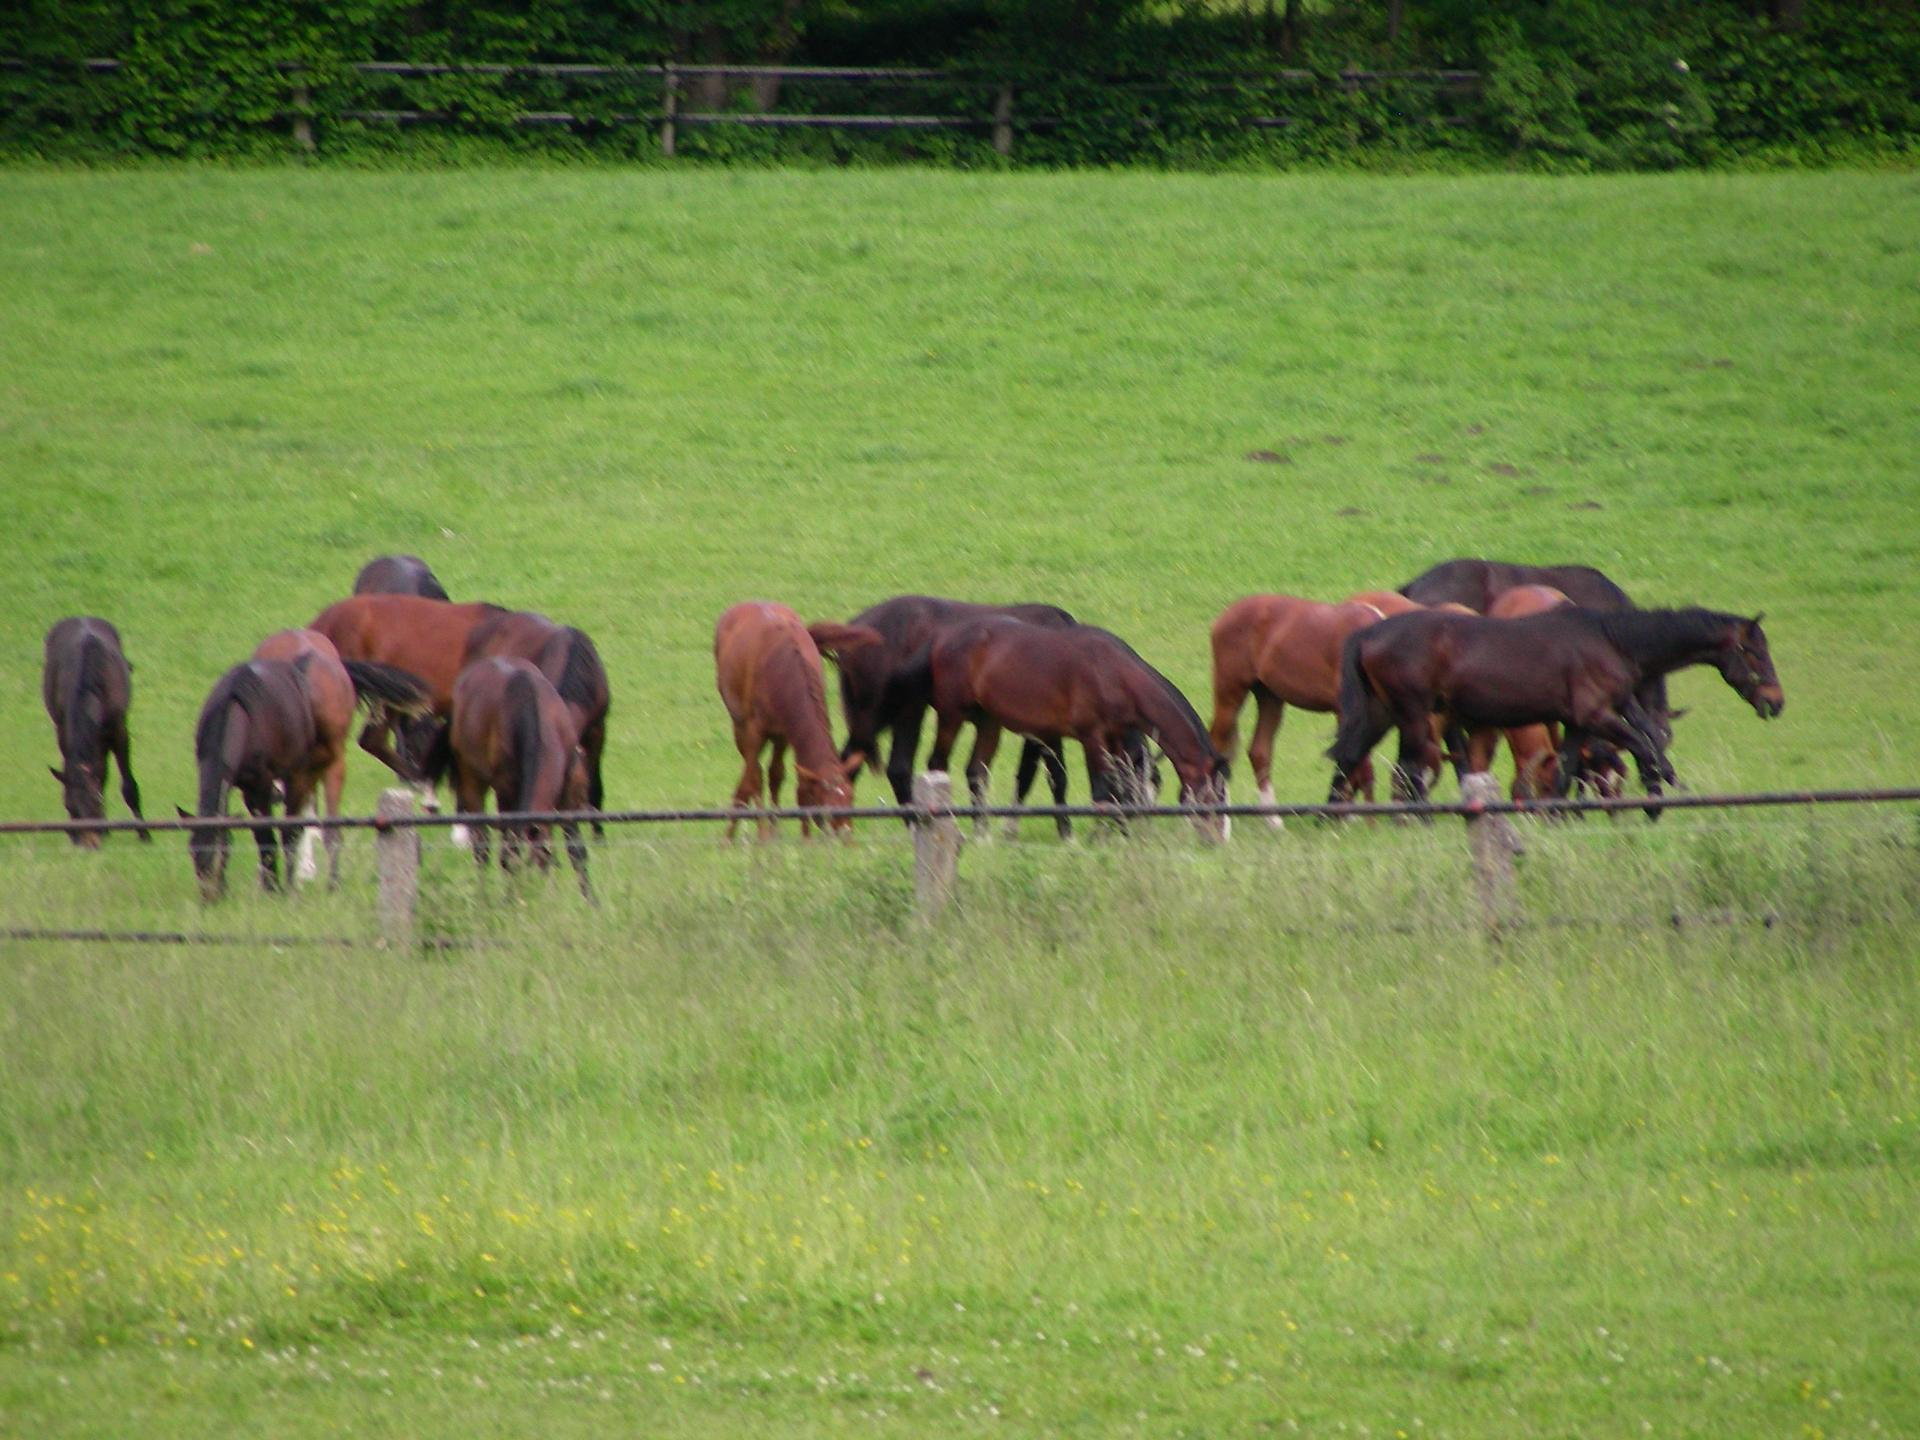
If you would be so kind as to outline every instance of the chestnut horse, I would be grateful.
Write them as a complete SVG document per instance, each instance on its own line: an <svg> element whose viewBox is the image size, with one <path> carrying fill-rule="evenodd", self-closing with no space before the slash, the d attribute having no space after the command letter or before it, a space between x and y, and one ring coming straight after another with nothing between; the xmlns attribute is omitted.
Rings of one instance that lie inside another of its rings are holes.
<svg viewBox="0 0 1920 1440"><path fill-rule="evenodd" d="M561 626L539 614L521 611L500 611L484 618L470 633L465 652L466 664L500 655L530 660L550 681L568 707L586 760L588 782L587 807L595 811L603 810L604 792L601 770L611 686L604 664L590 637L577 628ZM593 822L596 838L605 832L598 818Z"/></svg>
<svg viewBox="0 0 1920 1440"><path fill-rule="evenodd" d="M718 618L714 644L717 687L732 722L734 739L744 766L731 803L739 811L757 804L764 785L773 807L779 806L788 747L792 748L797 775L796 800L801 807L844 807L852 804L851 780L867 759L862 750L841 756L833 745L822 676L822 653L840 658L883 641L878 631L865 627L819 622L809 626L787 606L766 602L748 602L731 607ZM841 815L820 823L822 831L850 832L851 820ZM764 816L757 823L761 840L772 838L773 822ZM772 752L763 778L759 756L770 745ZM734 839L739 817L729 820L725 837ZM803 838L811 832L807 818L800 821Z"/></svg>
<svg viewBox="0 0 1920 1440"><path fill-rule="evenodd" d="M290 788L285 795L287 816L316 813L323 795L327 816L338 817L345 778L347 742L355 709L362 704L398 715L423 714L429 703L424 687L411 675L387 666L361 661L342 662L333 644L314 630L290 629L273 633L260 643L252 658L258 661L285 661L293 666L309 706L313 725L313 745L303 768L306 778L298 795ZM310 879L318 872L313 857L315 828L301 828L297 864L290 868L289 878ZM338 888L341 833L331 827L323 832L327 852L330 888Z"/></svg>
<svg viewBox="0 0 1920 1440"><path fill-rule="evenodd" d="M1578 607L1563 607L1507 621L1429 611L1399 616L1351 635L1343 648L1339 730L1329 755L1337 765L1331 800L1349 799L1356 764L1390 728L1399 727L1401 746L1394 784L1397 798L1424 799L1427 773L1439 767L1431 717L1442 710L1467 729L1553 723L1565 726L1556 794L1564 794L1578 765L1578 746L1591 735L1631 752L1650 796L1675 778L1651 718L1640 699L1648 680L1690 665L1709 664L1765 719L1779 714L1785 702L1759 619L1697 609L1604 612Z"/></svg>
<svg viewBox="0 0 1920 1440"><path fill-rule="evenodd" d="M363 567L356 578L352 594L392 594L411 595L445 601L450 598L425 561L414 555L388 555L378 557Z"/></svg>
<svg viewBox="0 0 1920 1440"><path fill-rule="evenodd" d="M62 785L65 808L71 820L104 819L104 794L109 754L118 763L123 799L136 819L143 819L138 786L131 770L127 721L131 692L131 671L117 629L108 621L91 617L70 617L55 623L44 639L43 700L55 730L63 764L50 772ZM102 832L69 832L72 843L84 849L99 848ZM150 834L144 827L137 832L141 840L150 841Z"/></svg>
<svg viewBox="0 0 1920 1440"><path fill-rule="evenodd" d="M1262 803L1275 804L1271 775L1274 742L1287 706L1329 714L1337 709L1341 646L1348 635L1389 616L1422 608L1396 593L1368 591L1333 605L1279 594L1250 595L1229 606L1211 626L1214 719L1209 733L1214 747L1229 755L1234 747L1239 715L1249 694L1256 700L1256 722L1247 753ZM1354 786L1371 801L1374 779L1370 758L1355 771ZM1268 818L1273 828L1282 828L1279 817Z"/></svg>
<svg viewBox="0 0 1920 1440"><path fill-rule="evenodd" d="M455 681L449 739L453 784L460 813L482 815L491 789L499 812L570 811L585 809L588 782L586 763L570 709L538 667L523 658L494 656L466 666ZM542 822L501 826L501 863L504 870L517 869L523 842L540 870L553 864L548 826ZM576 822L561 822L567 851L584 897L593 901L585 847ZM488 826L473 826L471 844L476 861L485 870L489 852Z"/></svg>
<svg viewBox="0 0 1920 1440"><path fill-rule="evenodd" d="M472 633L481 622L504 611L489 604L458 604L413 595L365 594L329 605L307 627L331 641L342 660L378 663L407 672L424 683L435 715L450 714L453 689ZM396 717L376 708L359 738L361 748L406 780L422 782L424 755L396 753L392 740ZM402 747L411 753L417 742Z"/></svg>
<svg viewBox="0 0 1920 1440"><path fill-rule="evenodd" d="M929 767L946 770L961 725L974 722L979 732L967 776L975 805L986 804L988 772L1003 729L1044 742L1054 749L1068 736L1082 744L1094 803L1135 800L1126 749L1129 733L1154 737L1180 778L1182 803L1224 803L1228 765L1183 694L1119 638L1097 627L1040 628L1007 618L986 618L950 629L934 642L931 655L937 731ZM1196 817L1195 826L1208 839L1226 838L1226 817Z"/></svg>

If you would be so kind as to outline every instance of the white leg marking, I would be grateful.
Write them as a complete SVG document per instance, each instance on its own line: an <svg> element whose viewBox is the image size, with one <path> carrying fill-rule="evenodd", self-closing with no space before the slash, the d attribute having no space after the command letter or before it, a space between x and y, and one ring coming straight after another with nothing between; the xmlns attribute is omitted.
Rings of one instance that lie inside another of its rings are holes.
<svg viewBox="0 0 1920 1440"><path fill-rule="evenodd" d="M457 824L449 828L450 843L457 848L466 850L471 848L471 834L469 828L462 824Z"/></svg>
<svg viewBox="0 0 1920 1440"><path fill-rule="evenodd" d="M1269 805L1277 804L1277 800L1270 780L1259 787L1259 794L1261 803ZM1266 817L1267 822L1274 830L1284 830L1284 819L1278 815Z"/></svg>
<svg viewBox="0 0 1920 1440"><path fill-rule="evenodd" d="M296 874L298 881L303 883L315 879L318 874L316 851L320 835L318 828L309 826L302 828L297 850ZM310 798L303 812L307 816L318 815L319 802L316 796Z"/></svg>

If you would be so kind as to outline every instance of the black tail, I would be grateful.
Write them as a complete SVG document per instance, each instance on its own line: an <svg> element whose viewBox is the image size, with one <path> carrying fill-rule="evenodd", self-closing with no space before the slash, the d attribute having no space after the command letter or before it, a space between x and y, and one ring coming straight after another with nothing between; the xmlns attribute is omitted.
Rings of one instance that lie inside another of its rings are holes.
<svg viewBox="0 0 1920 1440"><path fill-rule="evenodd" d="M599 707L607 690L604 665L590 637L577 628L567 627L564 632L567 638L567 650L563 667L555 685L562 699L586 712L591 712Z"/></svg>
<svg viewBox="0 0 1920 1440"><path fill-rule="evenodd" d="M102 732L105 715L106 661L107 645L97 634L83 635L71 693L65 702L63 752L75 761L92 763L98 761L103 745Z"/></svg>
<svg viewBox="0 0 1920 1440"><path fill-rule="evenodd" d="M1375 702L1361 663L1361 642L1366 632L1364 628L1349 635L1342 646L1338 698L1338 724L1334 741L1326 753L1344 775L1349 773L1365 759L1371 747L1372 712Z"/></svg>
<svg viewBox="0 0 1920 1440"><path fill-rule="evenodd" d="M531 681L524 673L514 673L508 680L504 695L511 752L518 770L519 782L513 808L519 812L534 809L534 789L538 774L542 740L538 698Z"/></svg>
<svg viewBox="0 0 1920 1440"><path fill-rule="evenodd" d="M431 713L432 703L426 684L411 673L392 666L356 660L345 660L343 664L353 684L357 700L371 708L378 704L397 715L416 717Z"/></svg>
<svg viewBox="0 0 1920 1440"><path fill-rule="evenodd" d="M195 753L198 766L200 815L220 814L233 776L224 754L231 715L236 706L251 715L263 708L267 698L263 682L250 663L230 669L216 684L204 705L195 730Z"/></svg>

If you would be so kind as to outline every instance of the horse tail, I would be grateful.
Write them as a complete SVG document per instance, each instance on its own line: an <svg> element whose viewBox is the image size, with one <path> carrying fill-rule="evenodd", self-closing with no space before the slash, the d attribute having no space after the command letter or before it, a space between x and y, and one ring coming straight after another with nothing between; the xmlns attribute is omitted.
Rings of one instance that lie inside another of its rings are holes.
<svg viewBox="0 0 1920 1440"><path fill-rule="evenodd" d="M531 679L524 673L516 672L509 677L504 693L505 718L510 750L517 766L519 781L513 808L521 812L533 809L541 754L542 732L539 701Z"/></svg>
<svg viewBox="0 0 1920 1440"><path fill-rule="evenodd" d="M588 635L577 628L567 627L563 632L566 638L565 660L555 685L562 699L587 714L599 709L604 696L606 670L596 647Z"/></svg>
<svg viewBox="0 0 1920 1440"><path fill-rule="evenodd" d="M237 708L248 717L265 697L262 681L249 663L229 670L216 684L202 710L195 732L195 753L199 771L199 794L200 814L213 815L224 809L227 788L232 782L232 764L227 753L232 712Z"/></svg>
<svg viewBox="0 0 1920 1440"><path fill-rule="evenodd" d="M807 626L808 633L823 655L837 660L841 652L883 642L884 637L876 630L866 626L840 624L822 621Z"/></svg>
<svg viewBox="0 0 1920 1440"><path fill-rule="evenodd" d="M383 706L393 713L411 718L431 713L433 706L426 684L412 673L399 668L374 662L345 660L343 665L352 683L357 701L369 708Z"/></svg>
<svg viewBox="0 0 1920 1440"><path fill-rule="evenodd" d="M100 747L100 732L104 726L108 646L101 636L90 632L83 635L71 691L65 707L66 740L74 748L76 760L91 761Z"/></svg>
<svg viewBox="0 0 1920 1440"><path fill-rule="evenodd" d="M1368 749L1369 714L1374 700L1361 660L1361 645L1369 627L1364 627L1349 634L1342 646L1337 704L1338 722L1334 742L1325 753L1346 773L1364 759Z"/></svg>

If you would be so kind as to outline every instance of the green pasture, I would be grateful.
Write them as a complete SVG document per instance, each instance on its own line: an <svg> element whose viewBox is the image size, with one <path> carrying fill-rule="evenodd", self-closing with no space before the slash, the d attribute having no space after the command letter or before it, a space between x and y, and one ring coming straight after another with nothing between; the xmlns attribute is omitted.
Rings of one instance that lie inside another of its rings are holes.
<svg viewBox="0 0 1920 1440"><path fill-rule="evenodd" d="M431 840L422 883L426 956L303 942L371 936L371 858L356 835L341 894L257 895L244 840L229 903L203 910L178 836L81 855L56 838L0 841L0 925L209 930L239 943L190 949L0 942L0 1434L257 1434L1896 1435L1920 1432L1920 1067L1920 821L1909 809L1530 826L1519 886L1532 927L1497 946L1480 932L1457 825L1243 826L1217 851L1174 826L1059 845L1044 824L965 853L961 902L937 930L915 923L903 832L868 824L851 847L719 846L711 831L618 829L594 853L596 913L562 882L506 882ZM135 761L152 815L192 801L191 722L207 687L269 630L311 619L375 552L420 552L457 596L538 609L593 633L613 675L610 804L720 804L738 771L710 668L713 618L746 597L837 619L901 590L1057 602L1122 634L1207 709L1207 623L1239 594L1391 587L1452 554L1598 563L1643 601L1765 611L1788 709L1764 725L1709 671L1682 678L1676 765L1695 789L1913 783L1920 416L1920 178L1903 175L1410 179L498 170L455 174L11 170L0 188L0 817L60 815L38 682L40 636L65 613L115 619L135 665ZM1290 715L1279 745L1282 799L1323 796L1328 717ZM364 812L385 778L365 763L348 790Z"/></svg>

